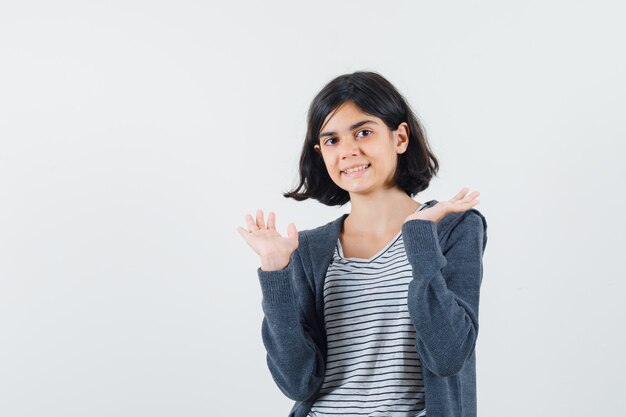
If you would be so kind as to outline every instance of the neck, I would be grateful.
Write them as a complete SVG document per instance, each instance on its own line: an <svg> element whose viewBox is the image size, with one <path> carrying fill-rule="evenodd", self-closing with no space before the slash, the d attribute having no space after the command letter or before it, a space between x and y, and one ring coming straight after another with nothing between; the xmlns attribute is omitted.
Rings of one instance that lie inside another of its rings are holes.
<svg viewBox="0 0 626 417"><path fill-rule="evenodd" d="M385 235L393 231L399 230L407 216L414 212L421 204L410 197L402 190L398 188L392 188L394 189L382 190L374 194L362 195L351 194L351 210L349 215L344 222L344 231L346 226L350 231L351 234L358 234L378 236Z"/></svg>

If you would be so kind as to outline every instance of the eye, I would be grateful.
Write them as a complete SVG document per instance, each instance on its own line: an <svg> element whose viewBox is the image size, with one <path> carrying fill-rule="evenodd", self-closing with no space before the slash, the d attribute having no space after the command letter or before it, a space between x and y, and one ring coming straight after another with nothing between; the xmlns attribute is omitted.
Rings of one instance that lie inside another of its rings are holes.
<svg viewBox="0 0 626 417"><path fill-rule="evenodd" d="M372 131L367 129L365 129L360 131L357 133L367 132L369 133L365 136L367 136L371 135Z"/></svg>
<svg viewBox="0 0 626 417"><path fill-rule="evenodd" d="M327 144L331 144L331 145L333 144L329 143L329 141L334 140L336 140L336 138L331 138L327 139L324 143Z"/></svg>

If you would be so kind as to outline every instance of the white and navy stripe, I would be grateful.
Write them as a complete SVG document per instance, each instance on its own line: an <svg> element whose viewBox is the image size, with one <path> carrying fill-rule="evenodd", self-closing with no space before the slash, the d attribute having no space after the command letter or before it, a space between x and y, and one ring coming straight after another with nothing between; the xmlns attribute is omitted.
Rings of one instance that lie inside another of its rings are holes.
<svg viewBox="0 0 626 417"><path fill-rule="evenodd" d="M369 259L345 258L339 239L333 259L328 269L324 286L324 310L328 347L325 378L319 394L309 413L309 417L334 416L403 416L410 417L425 416L425 399L421 365L415 346L415 329L411 321L407 307L407 290L412 277L412 269L406 257L401 231L380 252ZM418 210L426 206L422 204Z"/></svg>

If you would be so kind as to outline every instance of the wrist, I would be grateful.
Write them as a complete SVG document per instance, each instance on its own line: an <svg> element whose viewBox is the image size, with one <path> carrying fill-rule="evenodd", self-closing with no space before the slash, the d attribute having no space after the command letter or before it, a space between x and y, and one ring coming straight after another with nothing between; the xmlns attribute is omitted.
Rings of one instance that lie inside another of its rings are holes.
<svg viewBox="0 0 626 417"><path fill-rule="evenodd" d="M262 271L278 271L287 268L289 262L289 258L285 259L284 257L262 257L261 260L261 267L260 267Z"/></svg>

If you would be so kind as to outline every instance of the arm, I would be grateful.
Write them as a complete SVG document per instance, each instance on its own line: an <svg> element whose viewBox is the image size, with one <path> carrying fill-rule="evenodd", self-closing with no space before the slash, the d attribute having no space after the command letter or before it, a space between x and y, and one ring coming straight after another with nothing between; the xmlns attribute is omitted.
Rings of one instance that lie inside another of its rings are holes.
<svg viewBox="0 0 626 417"><path fill-rule="evenodd" d="M459 372L474 350L478 332L478 320L479 294L483 271L482 260L484 248L485 227L481 216L471 211L452 229L448 240L450 244L445 256L440 247L436 222L416 219L406 222L403 226L403 235L407 257L413 269L413 279L409 285L407 303L410 315L417 332L416 347L422 363L434 373L440 376L451 376Z"/></svg>
<svg viewBox="0 0 626 417"><path fill-rule="evenodd" d="M306 282L306 278L300 256L299 249L295 249L292 254L288 265L285 269L276 271L265 271L257 269L263 295L262 306L265 315L262 324L262 337L267 353L267 364L274 380L283 393L289 398L298 401L303 401L315 394L323 382L325 366L325 358L315 340L319 340L319 336L308 323L303 312L303 306L315 305L315 295Z"/></svg>

